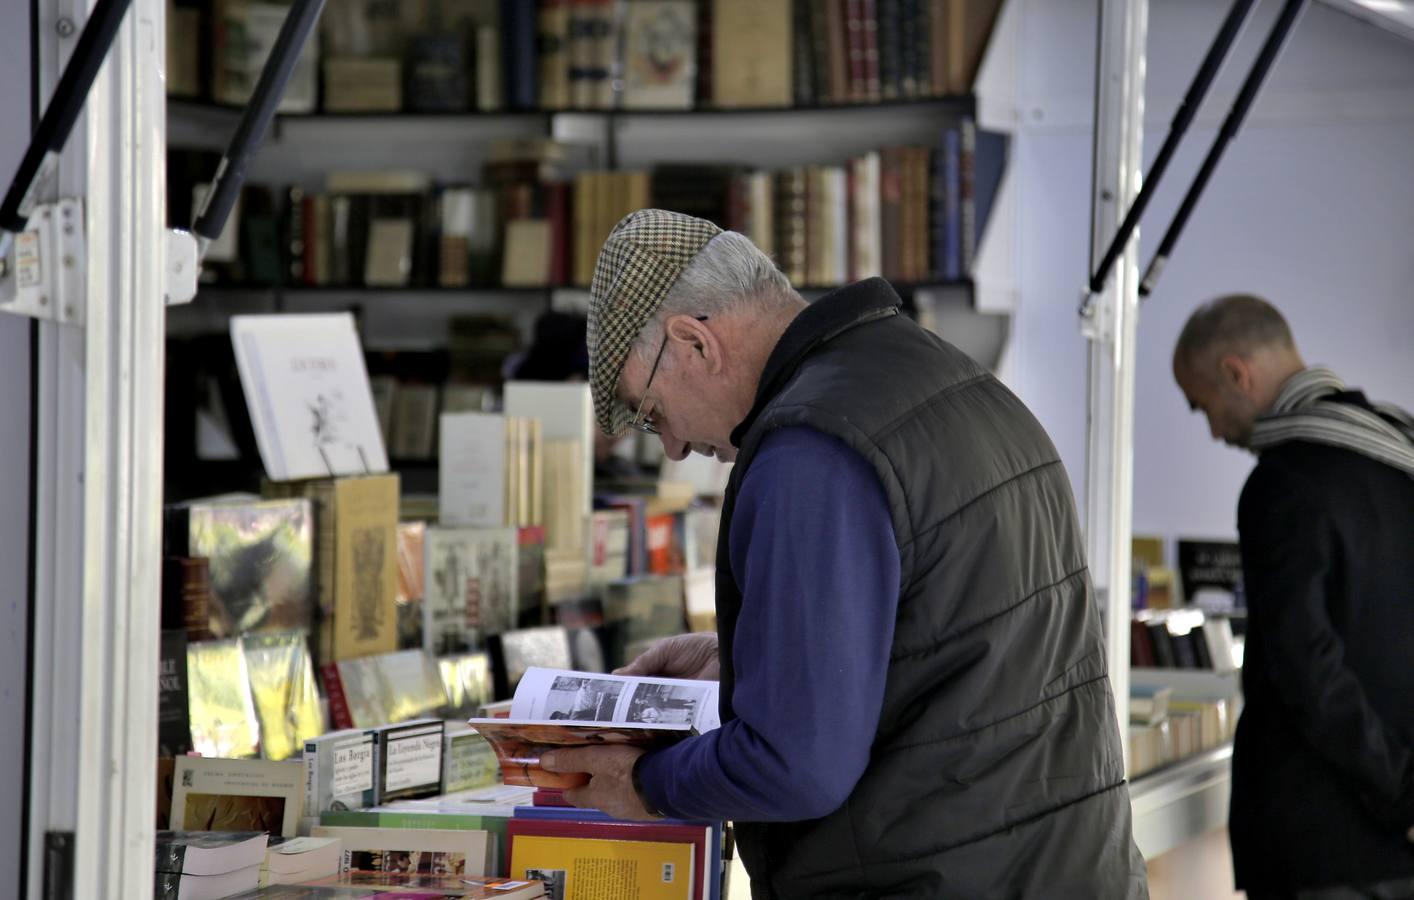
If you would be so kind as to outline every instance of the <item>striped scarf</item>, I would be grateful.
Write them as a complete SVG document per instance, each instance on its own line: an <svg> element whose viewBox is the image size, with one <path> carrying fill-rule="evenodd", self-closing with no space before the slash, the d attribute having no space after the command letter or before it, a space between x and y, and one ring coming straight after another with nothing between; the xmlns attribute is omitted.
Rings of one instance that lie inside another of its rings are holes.
<svg viewBox="0 0 1414 900"><path fill-rule="evenodd" d="M1328 368L1312 366L1291 377L1283 386L1271 410L1255 422L1250 448L1258 452L1289 441L1299 440L1345 448L1414 476L1414 417L1390 404L1370 403L1370 409L1352 402L1338 402L1346 389L1345 383Z"/></svg>

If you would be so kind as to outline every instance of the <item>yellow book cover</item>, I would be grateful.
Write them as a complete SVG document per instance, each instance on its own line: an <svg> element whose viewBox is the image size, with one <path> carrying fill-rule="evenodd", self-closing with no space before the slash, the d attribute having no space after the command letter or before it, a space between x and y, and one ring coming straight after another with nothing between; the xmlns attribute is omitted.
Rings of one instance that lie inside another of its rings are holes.
<svg viewBox="0 0 1414 900"><path fill-rule="evenodd" d="M395 474L339 479L334 488L335 567L334 659L341 660L397 651L397 535L399 500L399 480Z"/></svg>
<svg viewBox="0 0 1414 900"><path fill-rule="evenodd" d="M689 844L645 841L627 841L518 835L512 840L510 877L541 880L545 883L548 895L573 900L620 900L631 897L637 900L689 900L693 895L693 846Z"/></svg>

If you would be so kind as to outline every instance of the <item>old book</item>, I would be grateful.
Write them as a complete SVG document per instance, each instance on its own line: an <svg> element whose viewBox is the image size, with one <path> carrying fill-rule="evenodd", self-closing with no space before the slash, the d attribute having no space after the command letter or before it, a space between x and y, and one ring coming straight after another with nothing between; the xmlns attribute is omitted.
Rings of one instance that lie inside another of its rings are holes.
<svg viewBox="0 0 1414 900"><path fill-rule="evenodd" d="M502 68L502 54L500 34L497 28L491 25L481 25L475 31L476 47L476 74L477 110L484 112L493 112L501 110L505 104L505 95Z"/></svg>
<svg viewBox="0 0 1414 900"><path fill-rule="evenodd" d="M280 3L251 2L247 0L222 0L215 4L212 14L214 27L213 98L219 103L243 105L249 101L290 8ZM279 106L281 113L308 113L315 109L317 94L317 61L319 53L318 34L311 34L304 50L298 59ZM189 34L185 39L195 43L195 38Z"/></svg>
<svg viewBox="0 0 1414 900"><path fill-rule="evenodd" d="M568 633L563 626L545 626L537 628L515 630L492 636L487 642L492 662L496 697L510 697L528 670L535 667L567 670L572 661Z"/></svg>
<svg viewBox="0 0 1414 900"><path fill-rule="evenodd" d="M542 287L549 284L551 238L550 223L544 219L515 219L506 223L506 228L502 270L502 280L505 287Z"/></svg>
<svg viewBox="0 0 1414 900"><path fill-rule="evenodd" d="M407 105L410 110L439 112L464 110L468 108L469 94L467 64L463 40L453 33L428 33L416 36L410 41L406 58L407 80Z"/></svg>
<svg viewBox="0 0 1414 900"><path fill-rule="evenodd" d="M305 766L299 761L244 760L196 757L183 757L176 760L171 821L173 831L262 831L294 837L298 828L304 796Z"/></svg>
<svg viewBox="0 0 1414 900"><path fill-rule="evenodd" d="M372 287L402 287L408 285L412 274L413 259L414 223L410 218L375 218L369 224L367 251L362 277L365 284Z"/></svg>
<svg viewBox="0 0 1414 900"><path fill-rule="evenodd" d="M437 420L439 390L437 385L406 382L400 382L394 407L392 454L395 458L409 460L431 459L436 448Z"/></svg>
<svg viewBox="0 0 1414 900"><path fill-rule="evenodd" d="M452 653L478 646L486 636L506 631L514 624L516 603L515 588L518 567L516 530L508 528L428 528L425 540L426 569L424 611L424 647L431 653Z"/></svg>
<svg viewBox="0 0 1414 900"><path fill-rule="evenodd" d="M515 627L524 628L548 624L548 610L546 604L546 546L545 529L543 525L521 527L517 529L518 552L517 557L518 572L516 590L516 616Z"/></svg>
<svg viewBox="0 0 1414 900"><path fill-rule="evenodd" d="M497 756L487 740L472 728L453 730L449 728L444 737L442 794L471 790L496 785L501 781Z"/></svg>
<svg viewBox="0 0 1414 900"><path fill-rule="evenodd" d="M506 491L509 462L507 454L507 417L500 414L468 412L464 413L444 413L441 418L439 464L439 521L446 526L495 527L506 522L508 515Z"/></svg>
<svg viewBox="0 0 1414 900"><path fill-rule="evenodd" d="M624 39L623 107L627 108L652 109L692 109L696 81L697 21L696 4L690 0L642 0L628 5Z"/></svg>
<svg viewBox="0 0 1414 900"><path fill-rule="evenodd" d="M327 112L398 112L402 107L402 66L397 58L364 58L343 57L326 59L323 64L324 80L323 110Z"/></svg>
<svg viewBox="0 0 1414 900"><path fill-rule="evenodd" d="M335 530L335 566L333 659L337 660L388 652L396 649L397 539L396 535L399 479L393 476L341 479L334 484L332 517Z"/></svg>
<svg viewBox="0 0 1414 900"><path fill-rule="evenodd" d="M540 108L550 110L567 108L570 104L570 10L571 0L541 0L538 11L537 24L539 51L538 87Z"/></svg>
<svg viewBox="0 0 1414 900"><path fill-rule="evenodd" d="M792 95L791 58L792 22L791 3L787 0L716 0L713 4L713 103L719 107L790 106Z"/></svg>
<svg viewBox="0 0 1414 900"><path fill-rule="evenodd" d="M543 492L548 508L562 502L582 516L590 511L593 473L593 444L595 431L592 402L588 386L583 384L511 381L505 385L505 414L540 420L544 446L542 452L546 459ZM549 462L550 453L558 454L557 461L569 464L568 449L564 441L575 441L574 473L561 472L558 463ZM547 545L557 547L562 546L553 530L547 529ZM566 499L563 492L570 491Z"/></svg>

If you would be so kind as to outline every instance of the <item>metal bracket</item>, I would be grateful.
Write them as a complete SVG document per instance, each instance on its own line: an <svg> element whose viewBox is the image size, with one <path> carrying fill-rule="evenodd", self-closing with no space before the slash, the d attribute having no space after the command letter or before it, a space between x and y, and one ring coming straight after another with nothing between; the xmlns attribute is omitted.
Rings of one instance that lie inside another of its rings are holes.
<svg viewBox="0 0 1414 900"><path fill-rule="evenodd" d="M165 302L167 306L189 303L196 295L198 288L198 276L200 269L198 241L192 233L181 229L168 229L166 235L166 269Z"/></svg>
<svg viewBox="0 0 1414 900"><path fill-rule="evenodd" d="M11 251L0 263L0 310L40 319L81 326L85 322L86 262L83 205L79 199L62 199L56 203L37 206L30 217L27 230L15 236Z"/></svg>

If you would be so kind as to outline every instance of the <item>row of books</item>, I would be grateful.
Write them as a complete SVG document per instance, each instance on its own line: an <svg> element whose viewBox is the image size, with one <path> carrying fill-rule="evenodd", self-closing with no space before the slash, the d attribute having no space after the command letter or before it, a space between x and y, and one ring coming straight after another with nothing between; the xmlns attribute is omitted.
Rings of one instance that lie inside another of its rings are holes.
<svg viewBox="0 0 1414 900"><path fill-rule="evenodd" d="M1131 777L1137 777L1167 765L1218 747L1232 740L1235 733L1240 703L1236 697L1175 697L1171 688L1131 685L1129 741Z"/></svg>
<svg viewBox="0 0 1414 900"><path fill-rule="evenodd" d="M399 886L443 889L436 879L501 877L557 883L555 896L575 896L575 878L589 878L587 858L632 861L657 858L650 874L618 872L613 896L636 895L642 883L657 885L651 896L709 899L721 897L723 830L721 823L666 821L632 824L564 805L563 789L583 783L588 776L545 772L538 763L545 749L608 741L653 747L718 727L716 682L622 677L580 671L533 668L527 671L511 702L482 706L485 717L463 722L432 718L341 729L306 739L299 760L283 761L187 756L158 760L158 828L164 830L157 862L168 897L225 896L232 878L280 883L377 885L390 875L419 879ZM256 835L278 838L278 858Z"/></svg>
<svg viewBox="0 0 1414 900"><path fill-rule="evenodd" d="M435 189L420 175L335 173L322 193L291 187L279 204L267 188L249 187L245 204L216 247L213 277L259 285L403 287L540 287L589 284L601 244L618 220L633 210L654 206L696 215L748 235L799 286L834 286L875 275L907 283L967 278L1005 166L1006 136L979 130L967 117L941 130L938 146L888 147L841 164L798 167L772 172L711 165L660 165L649 171L616 172L587 169L546 179L541 161L526 159L487 163L481 187L446 186ZM200 196L205 159L199 156L172 159L173 197ZM172 220L180 225L191 212L173 199Z"/></svg>
<svg viewBox="0 0 1414 900"><path fill-rule="evenodd" d="M282 103L282 112L429 112L635 108L660 109L725 108L856 103L969 93L1000 7L999 0L606 0L557 0L448 3L429 10L422 5L348 0L326 10L322 28L301 58ZM180 1L169 10L169 92L178 96L207 96L219 103L244 104L249 98L289 7L280 3L226 0L208 7Z"/></svg>
<svg viewBox="0 0 1414 900"><path fill-rule="evenodd" d="M1191 669L1231 672L1241 665L1230 620L1225 617L1204 615L1201 610L1192 607L1168 610L1145 610L1134 613L1131 623L1131 666L1152 668Z"/></svg>

